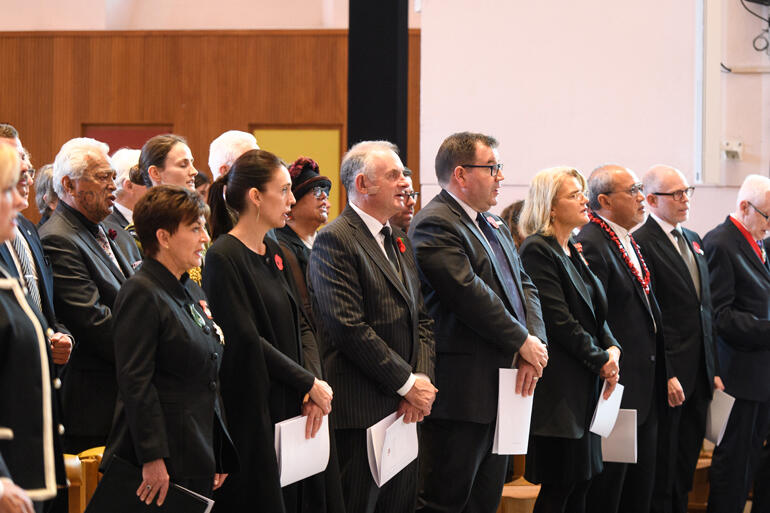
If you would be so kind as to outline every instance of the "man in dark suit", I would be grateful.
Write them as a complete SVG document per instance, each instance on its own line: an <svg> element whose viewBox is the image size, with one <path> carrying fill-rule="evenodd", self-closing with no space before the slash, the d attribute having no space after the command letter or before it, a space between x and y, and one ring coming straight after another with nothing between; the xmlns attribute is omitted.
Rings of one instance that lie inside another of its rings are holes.
<svg viewBox="0 0 770 513"><path fill-rule="evenodd" d="M434 353L433 324L424 309L414 258L405 235L397 230L392 234L388 219L403 207L406 184L403 167L393 144L379 141L358 143L343 157L340 178L348 193L349 203L340 216L318 233L308 265L308 285L318 330L318 339L328 380L335 392L335 432L346 511L360 513L384 513L413 512L416 498L417 462L413 461L380 489L371 478L367 457L366 429L397 410L405 415L404 422L417 422L430 413L437 390L433 385Z"/></svg>
<svg viewBox="0 0 770 513"><path fill-rule="evenodd" d="M768 342L770 338L770 271L762 241L768 236L770 205L770 178L750 174L744 181L738 193L736 209L723 223L704 236L704 247L710 271L712 298L717 336L717 350L720 372L727 393L736 398L722 440L714 451L710 475L709 513L742 512L756 472L762 446L770 430L770 354Z"/></svg>
<svg viewBox="0 0 770 513"><path fill-rule="evenodd" d="M637 463L632 465L621 463L606 463L602 474L596 477L589 491L587 510L593 512L650 512L656 465L658 412L664 400L665 374L664 368L663 333L659 309L650 285L650 273L641 253L629 231L643 221L645 213L641 183L631 170L617 165L605 165L594 170L588 180L590 217L591 221L582 228L577 238L582 245L583 253L591 270L603 285L609 305L607 321L611 331L623 349L622 371L620 381L625 387L620 408L637 410Z"/></svg>
<svg viewBox="0 0 770 513"><path fill-rule="evenodd" d="M443 190L416 215L410 230L427 307L435 323L437 385L440 391L431 416L423 425L421 433L421 461L418 512L494 512L499 505L508 457L491 453L497 417L499 369L512 367L518 353L519 379L515 392L530 395L547 361L545 331L537 291L523 269L510 234L502 219L487 212L497 201L498 190L504 177L498 160L497 141L487 135L464 132L452 135L443 142L436 157L436 175Z"/></svg>
<svg viewBox="0 0 770 513"><path fill-rule="evenodd" d="M643 182L650 214L643 226L634 232L650 272L654 294L662 313L662 328L666 346L668 408L664 409L659 420L656 484L652 511L671 513L686 513L689 493L705 433L706 417L714 387L724 389L717 372L712 322L711 295L708 266L698 234L681 226L689 217L690 198L694 190L680 171L669 166L657 165L646 172Z"/></svg>
<svg viewBox="0 0 770 513"><path fill-rule="evenodd" d="M104 219L104 225L118 233L124 231L129 224L133 223L133 208L146 191L146 186L141 183L141 176L138 171L138 163L140 150L127 148L121 148L112 155L111 162L117 174L116 183L117 189L115 193L116 199L114 203L112 212ZM115 240L135 270L141 261L141 254L133 237L116 237ZM132 167L134 171L134 180L132 180Z"/></svg>
<svg viewBox="0 0 770 513"><path fill-rule="evenodd" d="M50 262L45 258L41 242L35 225L20 213L18 217L15 238L0 245L0 263L10 272L11 276L20 279L33 303L44 316L51 331L49 337L53 361L57 365L67 364L73 346L72 337L64 325L57 320L53 303L53 278ZM16 188L24 202L24 209L29 205L29 192L34 180L35 171L32 166L28 155L21 142L17 131L12 125L0 124L0 142L5 142L18 149L21 159L21 171Z"/></svg>
<svg viewBox="0 0 770 513"><path fill-rule="evenodd" d="M40 230L43 247L53 266L55 307L58 314L73 334L77 343L63 375L62 397L65 426L65 451L76 453L93 446L104 445L111 426L117 390L112 339L112 306L121 285L133 272L130 264L101 223L114 207L115 173L109 162L107 145L89 138L76 138L65 143L56 157L54 165L54 186L60 200L56 210Z"/></svg>

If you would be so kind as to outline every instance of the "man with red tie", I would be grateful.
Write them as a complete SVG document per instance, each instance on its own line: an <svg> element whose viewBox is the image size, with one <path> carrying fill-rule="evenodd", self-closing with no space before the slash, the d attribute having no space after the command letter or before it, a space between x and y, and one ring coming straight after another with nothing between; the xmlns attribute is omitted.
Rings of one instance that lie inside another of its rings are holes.
<svg viewBox="0 0 770 513"><path fill-rule="evenodd" d="M711 468L708 513L729 513L742 511L756 471L762 446L770 428L770 309L770 269L762 242L767 237L770 225L770 178L757 175L748 175L739 190L735 212L731 213L723 223L704 236L704 247L709 266L720 372L727 393L733 396L735 400L722 441L715 449Z"/></svg>

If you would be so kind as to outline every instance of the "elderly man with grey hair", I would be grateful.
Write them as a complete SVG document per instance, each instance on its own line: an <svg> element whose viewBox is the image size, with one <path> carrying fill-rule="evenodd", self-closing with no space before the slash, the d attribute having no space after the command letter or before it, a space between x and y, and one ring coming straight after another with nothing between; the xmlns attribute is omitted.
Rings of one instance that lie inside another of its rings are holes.
<svg viewBox="0 0 770 513"><path fill-rule="evenodd" d="M208 163L212 174L213 180L228 172L230 168L237 158L247 151L254 149L260 149L253 134L236 130L230 130L223 133L212 141L209 150L209 159Z"/></svg>
<svg viewBox="0 0 770 513"><path fill-rule="evenodd" d="M54 160L54 188L60 200L56 210L40 230L43 248L53 267L54 283L54 300L57 314L73 334L77 343L62 377L62 401L65 431L64 436L64 452L77 453L91 447L104 445L111 426L117 392L112 337L112 307L120 287L134 271L114 239L122 233L104 227L102 221L113 210L116 174L110 163L107 144L89 138L76 138L65 143Z"/></svg>
<svg viewBox="0 0 770 513"><path fill-rule="evenodd" d="M638 458L636 464L618 463L605 463L603 472L593 480L588 496L587 511L598 513L636 512L649 513L652 499L656 465L658 413L661 406L660 395L665 386L662 380L665 374L665 356L660 311L653 293L649 268L630 231L644 220L645 213L643 187L635 173L626 167L615 164L607 164L596 168L588 178L590 222L583 227L577 237L590 268L605 288L608 304L607 321L611 331L624 350L620 383L625 386L620 408L636 410Z"/></svg>
<svg viewBox="0 0 770 513"><path fill-rule="evenodd" d="M748 175L739 190L735 209L724 222L704 236L704 250L708 260L717 340L717 351L721 374L726 392L735 398L722 441L715 449L711 467L708 512L742 512L756 472L761 449L770 429L770 294L770 269L763 241L770 230L770 178L757 175ZM755 502L752 511L760 509Z"/></svg>
<svg viewBox="0 0 770 513"><path fill-rule="evenodd" d="M433 324L424 308L414 256L404 233L391 228L388 219L403 208L407 183L403 175L404 167L393 144L383 141L366 141L353 146L343 158L340 175L350 201L340 216L318 233L308 266L308 286L318 329L318 340L329 381L337 397L335 436L341 469L342 488L347 511L361 513L410 513L414 511L417 491L417 461L413 461L381 488L376 485L369 470L366 429L396 411L403 414L405 423L417 422L430 413L437 390L432 386L434 353Z"/></svg>

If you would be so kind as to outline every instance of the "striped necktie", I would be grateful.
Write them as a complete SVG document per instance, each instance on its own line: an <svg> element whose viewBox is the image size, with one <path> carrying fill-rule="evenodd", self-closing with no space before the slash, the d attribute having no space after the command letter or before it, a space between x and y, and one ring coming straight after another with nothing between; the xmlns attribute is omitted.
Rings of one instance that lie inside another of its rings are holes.
<svg viewBox="0 0 770 513"><path fill-rule="evenodd" d="M32 300L40 311L42 311L42 306L38 283L38 276L31 251L25 238L17 226L15 236L11 241L11 244L18 260L22 276L22 283L26 286L27 292Z"/></svg>

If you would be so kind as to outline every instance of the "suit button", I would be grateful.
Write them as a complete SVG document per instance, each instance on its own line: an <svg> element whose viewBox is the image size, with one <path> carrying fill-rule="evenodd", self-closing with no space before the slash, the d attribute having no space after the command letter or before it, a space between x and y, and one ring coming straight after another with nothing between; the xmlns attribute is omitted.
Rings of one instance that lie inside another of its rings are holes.
<svg viewBox="0 0 770 513"><path fill-rule="evenodd" d="M61 387L61 380L58 378L54 378L53 383L53 385L54 389L59 390Z"/></svg>
<svg viewBox="0 0 770 513"><path fill-rule="evenodd" d="M656 360L656 356L654 355L650 355L650 360L651 362L655 362Z"/></svg>
<svg viewBox="0 0 770 513"><path fill-rule="evenodd" d="M213 381L209 383L209 390L214 391L216 391L217 387L217 385L215 381Z"/></svg>
<svg viewBox="0 0 770 513"><path fill-rule="evenodd" d="M217 360L219 355L217 354L219 353L211 353L210 358L211 356L211 360Z"/></svg>
<svg viewBox="0 0 770 513"><path fill-rule="evenodd" d="M46 335L49 339L54 335L54 331L49 326L46 331Z"/></svg>
<svg viewBox="0 0 770 513"><path fill-rule="evenodd" d="M211 331L210 327L206 325L202 328L204 333L207 335L208 335L212 332Z"/></svg>
<svg viewBox="0 0 770 513"><path fill-rule="evenodd" d="M65 431L64 425L60 424L58 426L58 431L59 435L64 435Z"/></svg>

